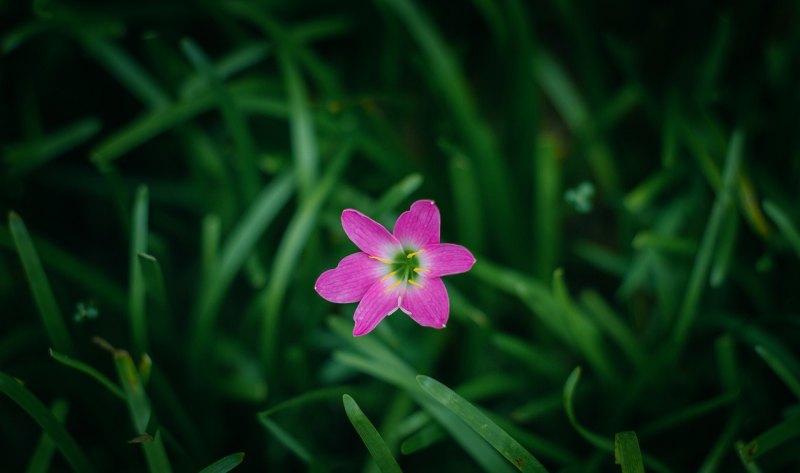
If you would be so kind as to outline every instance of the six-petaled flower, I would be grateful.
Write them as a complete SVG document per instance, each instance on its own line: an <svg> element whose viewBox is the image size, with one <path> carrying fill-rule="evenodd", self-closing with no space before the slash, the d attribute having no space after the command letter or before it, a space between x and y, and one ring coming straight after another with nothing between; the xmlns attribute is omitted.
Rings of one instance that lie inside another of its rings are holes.
<svg viewBox="0 0 800 473"><path fill-rule="evenodd" d="M445 327L449 314L449 298L441 277L468 271L476 260L464 246L440 242L440 213L434 202L429 200L421 200L414 203L409 210L400 215L391 234L386 228L358 211L351 209L344 210L341 218L343 229L352 242L361 250L342 259L337 267L320 274L314 289L326 300L337 303L359 303L354 315L355 324L353 336L365 335L375 328L379 322L399 308L420 325L439 329Z"/></svg>

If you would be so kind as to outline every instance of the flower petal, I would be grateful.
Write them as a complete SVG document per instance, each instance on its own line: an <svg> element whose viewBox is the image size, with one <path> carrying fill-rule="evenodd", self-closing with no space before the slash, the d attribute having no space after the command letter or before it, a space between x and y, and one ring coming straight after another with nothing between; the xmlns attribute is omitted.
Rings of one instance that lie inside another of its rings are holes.
<svg viewBox="0 0 800 473"><path fill-rule="evenodd" d="M394 231L394 236L404 245L408 248L419 249L429 244L439 243L440 239L440 214L438 208L432 200L420 200L411 205L410 210L402 213L395 224Z"/></svg>
<svg viewBox="0 0 800 473"><path fill-rule="evenodd" d="M398 302L403 289L403 285L394 285L393 279L396 283L396 278L386 278L388 279L378 281L371 286L364 295L355 311L354 316L355 324L353 332L353 336L361 336L366 334L373 330L380 321L397 310L398 306Z"/></svg>
<svg viewBox="0 0 800 473"><path fill-rule="evenodd" d="M389 259L393 258L397 253L403 250L398 240L381 225L365 215L353 209L347 209L342 212L341 220L343 228L349 239L360 249L369 255Z"/></svg>
<svg viewBox="0 0 800 473"><path fill-rule="evenodd" d="M358 302L373 284L389 271L389 267L362 252L358 252L342 259L336 268L326 271L320 275L315 284L314 288L324 299L336 303L347 303Z"/></svg>
<svg viewBox="0 0 800 473"><path fill-rule="evenodd" d="M422 287L409 284L406 289L405 295L401 298L401 309L405 312L416 322L420 325L440 329L445 327L449 314L449 298L443 281L438 278L421 278L420 283Z"/></svg>
<svg viewBox="0 0 800 473"><path fill-rule="evenodd" d="M425 274L428 278L433 278L448 275L462 273L470 270L476 260L472 254L465 247L455 244L446 243L442 244L436 244L427 246L424 252L418 255L422 267L428 270Z"/></svg>

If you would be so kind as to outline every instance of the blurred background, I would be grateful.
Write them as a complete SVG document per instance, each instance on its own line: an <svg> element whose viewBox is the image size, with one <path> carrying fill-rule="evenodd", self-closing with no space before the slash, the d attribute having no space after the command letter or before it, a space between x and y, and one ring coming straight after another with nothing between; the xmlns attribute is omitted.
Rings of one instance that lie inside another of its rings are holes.
<svg viewBox="0 0 800 473"><path fill-rule="evenodd" d="M800 471L800 266L800 88L800 6L795 2L576 2L378 0L371 2L280 1L108 2L0 1L0 392L0 471L197 471L219 460L208 471L396 471L393 457L404 471L669 472ZM442 240L464 245L478 257L473 271L446 279L452 311L446 330L423 329L399 311L366 337L351 337L354 304L330 305L312 290L318 275L355 250L340 227L341 210L354 207L389 227L415 199L435 199L442 214Z"/></svg>

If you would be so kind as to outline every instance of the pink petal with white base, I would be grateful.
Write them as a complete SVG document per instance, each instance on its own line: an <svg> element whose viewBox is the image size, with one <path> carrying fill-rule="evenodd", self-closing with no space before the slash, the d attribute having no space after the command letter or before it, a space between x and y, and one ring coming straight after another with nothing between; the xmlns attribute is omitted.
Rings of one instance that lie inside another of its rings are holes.
<svg viewBox="0 0 800 473"><path fill-rule="evenodd" d="M425 245L439 243L440 239L440 214L438 209L434 202L430 200L420 200L411 205L410 210L402 213L395 224L394 231L394 235L404 246L416 249L423 248Z"/></svg>
<svg viewBox="0 0 800 473"><path fill-rule="evenodd" d="M449 298L443 281L439 278L420 278L421 287L416 285L409 284L401 301L401 309L405 312L416 322L420 325L440 329L445 327L449 316Z"/></svg>
<svg viewBox="0 0 800 473"><path fill-rule="evenodd" d="M355 325L353 333L354 336L361 336L366 334L373 330L378 323L386 317L396 311L398 307L398 301L402 293L402 285L394 286L393 278L388 278L385 280L379 281L372 285L362 298L354 314Z"/></svg>
<svg viewBox="0 0 800 473"><path fill-rule="evenodd" d="M358 302L375 282L388 272L387 266L374 259L370 258L367 254L360 252L348 256L342 259L336 268L326 271L320 275L315 284L314 288L324 299L336 303L347 303Z"/></svg>
<svg viewBox="0 0 800 473"><path fill-rule="evenodd" d="M470 270L476 260L472 254L463 246L455 244L444 243L427 246L418 256L421 265L426 269L425 276L429 278L439 277L447 275L462 273Z"/></svg>
<svg viewBox="0 0 800 473"><path fill-rule="evenodd" d="M370 218L355 210L351 209L347 209L342 212L341 220L343 228L349 239L360 249L369 255L387 259L393 258L396 254L402 251L402 247L396 238L384 227Z"/></svg>

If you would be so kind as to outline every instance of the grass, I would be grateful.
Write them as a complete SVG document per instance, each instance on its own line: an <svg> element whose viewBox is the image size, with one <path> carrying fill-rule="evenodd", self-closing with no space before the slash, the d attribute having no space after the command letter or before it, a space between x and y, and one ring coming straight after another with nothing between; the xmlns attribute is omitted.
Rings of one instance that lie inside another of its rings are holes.
<svg viewBox="0 0 800 473"><path fill-rule="evenodd" d="M800 7L793 4L698 5L686 2L621 9L613 3L474 1L460 7L416 0L332 3L202 1L96 5L67 1L0 2L0 209L9 217L0 226L0 463L2 471L301 471L680 472L793 471L800 460L798 410L800 395L800 299L795 289L800 278L800 145L796 137ZM398 311L365 337L352 338L353 304L329 304L313 291L317 277L355 249L340 225L341 210L354 207L388 226L417 199L435 199L442 216L442 240L467 246L478 259L470 273L446 278L452 312L445 330L423 329Z"/></svg>

